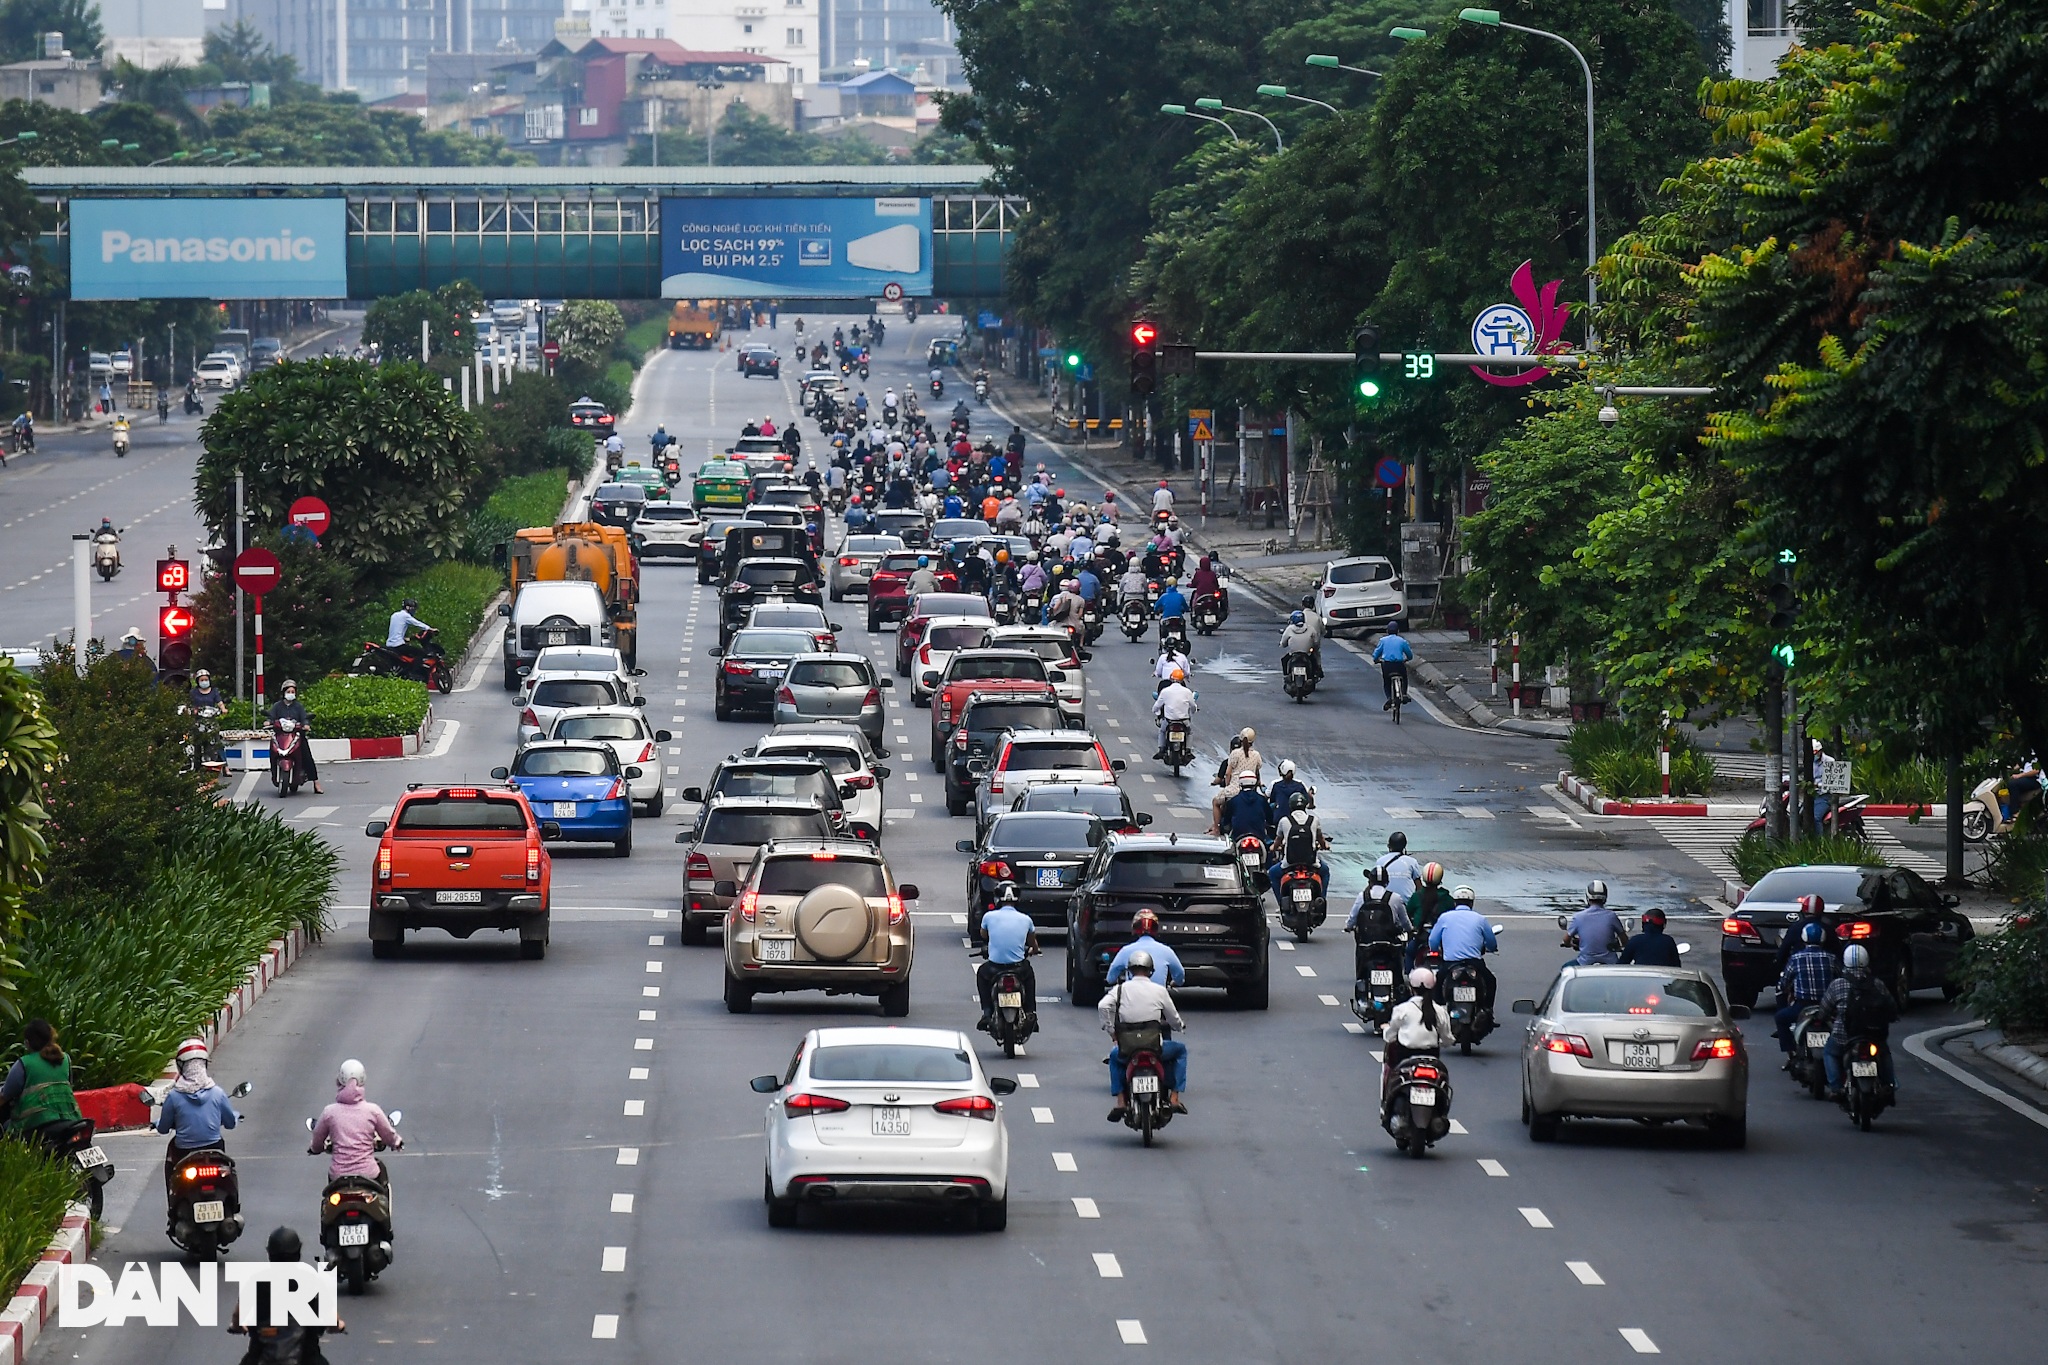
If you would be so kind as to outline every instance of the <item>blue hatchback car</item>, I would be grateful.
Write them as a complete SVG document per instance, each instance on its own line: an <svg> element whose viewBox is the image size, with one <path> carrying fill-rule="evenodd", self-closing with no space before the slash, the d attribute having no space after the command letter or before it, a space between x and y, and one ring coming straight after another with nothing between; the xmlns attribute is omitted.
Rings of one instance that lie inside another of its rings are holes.
<svg viewBox="0 0 2048 1365"><path fill-rule="evenodd" d="M496 768L491 775L505 780L525 794L538 819L557 823L561 840L573 842L611 842L618 857L631 855L633 820L628 780L641 774L637 767L622 767L610 746L577 741L540 741L522 749L511 769Z"/></svg>

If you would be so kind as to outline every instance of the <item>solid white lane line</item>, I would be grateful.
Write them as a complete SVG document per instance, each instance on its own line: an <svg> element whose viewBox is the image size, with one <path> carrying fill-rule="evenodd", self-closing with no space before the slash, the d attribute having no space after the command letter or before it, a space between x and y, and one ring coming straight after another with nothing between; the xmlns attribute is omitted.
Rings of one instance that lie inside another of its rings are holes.
<svg viewBox="0 0 2048 1365"><path fill-rule="evenodd" d="M624 1166L637 1165L639 1160L639 1149L635 1147L620 1147L618 1153L616 1164Z"/></svg>
<svg viewBox="0 0 2048 1365"><path fill-rule="evenodd" d="M633 1046L635 1050L645 1051L652 1050L654 1045L654 1039L647 1037L635 1038Z"/></svg>
<svg viewBox="0 0 2048 1365"><path fill-rule="evenodd" d="M609 1340L616 1339L618 1334L619 1316L615 1314L596 1314L594 1318L591 1339Z"/></svg>
<svg viewBox="0 0 2048 1365"><path fill-rule="evenodd" d="M1071 1153L1063 1152L1053 1152L1052 1157L1056 1170L1065 1173L1076 1173L1078 1168L1075 1159Z"/></svg>
<svg viewBox="0 0 2048 1365"><path fill-rule="evenodd" d="M615 1192L611 1198L610 1212L615 1213L632 1214L635 1197L632 1193L623 1193Z"/></svg>
<svg viewBox="0 0 2048 1365"><path fill-rule="evenodd" d="M1494 1159L1478 1159L1478 1164L1487 1176L1503 1178L1507 1176L1508 1172L1502 1163Z"/></svg>
<svg viewBox="0 0 2048 1365"><path fill-rule="evenodd" d="M606 1246L602 1252L601 1271L608 1273L624 1273L627 1248L621 1246Z"/></svg>
<svg viewBox="0 0 2048 1365"><path fill-rule="evenodd" d="M1318 995L1319 1002L1327 1006L1338 1006L1340 1002L1336 996L1327 994Z"/></svg>
<svg viewBox="0 0 2048 1365"><path fill-rule="evenodd" d="M1637 1354L1661 1354L1660 1349L1644 1330L1636 1328L1621 1328L1619 1332Z"/></svg>
<svg viewBox="0 0 2048 1365"><path fill-rule="evenodd" d="M1077 1216L1084 1219L1098 1219L1100 1215L1095 1199L1075 1196L1072 1200Z"/></svg>
<svg viewBox="0 0 2048 1365"><path fill-rule="evenodd" d="M1114 1253L1097 1252L1093 1254L1093 1260L1100 1276L1104 1278L1123 1278L1123 1271Z"/></svg>
<svg viewBox="0 0 2048 1365"><path fill-rule="evenodd" d="M1299 975L1305 978L1314 978L1317 974L1314 968L1305 964L1297 964L1295 969Z"/></svg>
<svg viewBox="0 0 2048 1365"><path fill-rule="evenodd" d="M1566 1265L1582 1285L1591 1286L1600 1286L1605 1284L1604 1280L1587 1261L1567 1261Z"/></svg>
<svg viewBox="0 0 2048 1365"><path fill-rule="evenodd" d="M1123 1344L1147 1344L1147 1339L1140 1319L1118 1319L1116 1325Z"/></svg>
<svg viewBox="0 0 2048 1365"><path fill-rule="evenodd" d="M1032 1107L1032 1115L1034 1122L1041 1124L1051 1124L1055 1121L1052 1109L1048 1107Z"/></svg>
<svg viewBox="0 0 2048 1365"><path fill-rule="evenodd" d="M1518 1210L1530 1227L1537 1229L1549 1229L1553 1227L1551 1220L1540 1208L1532 1207L1523 1207Z"/></svg>
<svg viewBox="0 0 2048 1365"><path fill-rule="evenodd" d="M623 1116L630 1117L644 1116L646 1103L645 1099L631 1099L624 1101Z"/></svg>
<svg viewBox="0 0 2048 1365"><path fill-rule="evenodd" d="M1039 1088L1039 1080L1035 1074L1020 1072L1017 1076L1018 1083L1020 1088Z"/></svg>

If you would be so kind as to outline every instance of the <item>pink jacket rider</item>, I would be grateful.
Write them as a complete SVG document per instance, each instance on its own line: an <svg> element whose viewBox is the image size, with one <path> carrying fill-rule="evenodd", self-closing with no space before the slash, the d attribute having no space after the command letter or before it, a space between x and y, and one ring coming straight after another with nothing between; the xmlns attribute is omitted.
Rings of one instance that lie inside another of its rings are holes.
<svg viewBox="0 0 2048 1365"><path fill-rule="evenodd" d="M379 1177L381 1167L375 1156L375 1141L380 1138L392 1151L402 1148L402 1140L380 1106L365 1100L363 1084L352 1080L339 1086L335 1101L324 1109L312 1132L309 1153L319 1154L328 1140L333 1142L329 1180L346 1176Z"/></svg>

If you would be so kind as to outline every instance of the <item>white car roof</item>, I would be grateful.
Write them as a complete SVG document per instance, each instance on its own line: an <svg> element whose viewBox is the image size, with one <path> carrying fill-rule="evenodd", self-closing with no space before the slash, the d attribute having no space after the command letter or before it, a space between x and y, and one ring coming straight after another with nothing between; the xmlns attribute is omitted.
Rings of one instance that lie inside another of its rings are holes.
<svg viewBox="0 0 2048 1365"><path fill-rule="evenodd" d="M569 719L588 716L627 718L639 721L651 731L653 727L646 720L645 712L641 708L615 704L609 705L564 708L554 719L557 725Z"/></svg>
<svg viewBox="0 0 2048 1365"><path fill-rule="evenodd" d="M907 1027L869 1027L820 1028L812 1031L811 1038L814 1046L823 1047L871 1044L891 1044L959 1048L973 1054L973 1046L963 1033L955 1030Z"/></svg>
<svg viewBox="0 0 2048 1365"><path fill-rule="evenodd" d="M536 656L532 667L533 671L586 671L599 670L624 672L624 662L619 650L610 647L587 645L552 645L543 647ZM564 663L571 660L576 662L565 667Z"/></svg>

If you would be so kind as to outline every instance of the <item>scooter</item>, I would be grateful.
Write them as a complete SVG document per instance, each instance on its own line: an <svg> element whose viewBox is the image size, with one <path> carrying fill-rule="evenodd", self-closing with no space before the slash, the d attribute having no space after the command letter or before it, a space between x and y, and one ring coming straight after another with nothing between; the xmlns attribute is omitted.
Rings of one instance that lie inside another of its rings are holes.
<svg viewBox="0 0 2048 1365"><path fill-rule="evenodd" d="M1887 1043L1874 1038L1855 1036L1847 1041L1844 1052L1848 1073L1843 1079L1840 1103L1852 1123L1865 1132L1870 1131L1874 1118L1895 1103L1895 1088L1883 1082L1880 1061Z"/></svg>
<svg viewBox="0 0 2048 1365"><path fill-rule="evenodd" d="M183 411L185 415L204 415L205 407L203 400L193 391L189 390L184 394L183 405Z"/></svg>
<svg viewBox="0 0 2048 1365"><path fill-rule="evenodd" d="M1327 918L1327 899L1319 883L1316 869L1312 867L1288 867L1281 872L1279 887L1279 914L1282 926L1294 935L1297 941L1306 942L1314 928L1320 926Z"/></svg>
<svg viewBox="0 0 2048 1365"><path fill-rule="evenodd" d="M1377 1036L1390 1019L1393 1009L1409 996L1410 990L1401 971L1403 956L1399 943L1379 942L1362 945L1363 961L1354 985L1352 1010L1366 1026L1369 1033Z"/></svg>
<svg viewBox="0 0 2048 1365"><path fill-rule="evenodd" d="M1195 630L1204 637L1214 633L1223 622L1223 616L1215 594L1205 593L1197 595L1192 607Z"/></svg>
<svg viewBox="0 0 2048 1365"><path fill-rule="evenodd" d="M1163 760L1175 777L1179 777L1182 769L1192 765L1194 758L1190 745L1189 723L1184 720L1167 720L1166 725L1166 740Z"/></svg>
<svg viewBox="0 0 2048 1365"><path fill-rule="evenodd" d="M1482 981L1476 962L1461 960L1448 965L1442 977L1452 1022L1452 1034L1463 1055L1470 1055L1473 1048L1497 1027L1491 1010L1480 1004Z"/></svg>
<svg viewBox="0 0 2048 1365"><path fill-rule="evenodd" d="M1170 646L1180 653L1191 655L1191 646L1184 617L1174 616L1162 619L1159 634L1159 645L1162 653Z"/></svg>
<svg viewBox="0 0 2048 1365"><path fill-rule="evenodd" d="M1148 619L1145 601L1134 597L1122 604L1119 616L1119 626L1130 642L1137 643L1146 634Z"/></svg>
<svg viewBox="0 0 2048 1365"><path fill-rule="evenodd" d="M122 566L118 535L102 533L95 536L93 544L93 564L103 581L111 581L120 571Z"/></svg>
<svg viewBox="0 0 2048 1365"><path fill-rule="evenodd" d="M118 458L124 458L131 448L131 437L129 428L125 425L117 425L114 429L112 435L113 448Z"/></svg>
<svg viewBox="0 0 2048 1365"><path fill-rule="evenodd" d="M1253 881L1261 894L1261 900L1267 883L1266 870L1269 865L1264 841L1253 835L1246 835L1236 841L1235 850L1237 858L1247 877Z"/></svg>
<svg viewBox="0 0 2048 1365"><path fill-rule="evenodd" d="M1868 795L1860 794L1842 798L1838 805L1828 811L1820 822L1826 833L1842 833L1858 839L1867 838L1863 810L1869 799ZM1759 805L1759 815L1746 826L1746 835L1761 836L1766 833L1773 803L1767 801ZM1784 809L1790 783L1782 783L1775 804L1780 811ZM1965 838L1969 837L1970 812L1965 810Z"/></svg>
<svg viewBox="0 0 2048 1365"><path fill-rule="evenodd" d="M870 375L870 367L868 361L863 358L858 367L859 377L864 381L868 379Z"/></svg>
<svg viewBox="0 0 2048 1365"><path fill-rule="evenodd" d="M272 728L270 775L274 786L282 797L294 796L303 780L295 758L310 735L293 719L287 717L278 720Z"/></svg>
<svg viewBox="0 0 2048 1365"><path fill-rule="evenodd" d="M1103 629L1103 613L1099 602L1090 602L1084 609L1082 618L1085 643L1092 645L1099 639Z"/></svg>
<svg viewBox="0 0 2048 1365"><path fill-rule="evenodd" d="M401 646L392 647L373 641L365 641L361 653L348 669L351 674L386 674L424 683L446 696L453 690L452 667L438 638L438 631L430 626Z"/></svg>
<svg viewBox="0 0 2048 1365"><path fill-rule="evenodd" d="M2009 786L2012 779L2008 777L1987 778L1975 788L1965 806L1963 814L1963 832L1966 840L1977 842L2005 833L2028 803L2040 795L2040 787L2023 794L2019 802L2012 801Z"/></svg>
<svg viewBox="0 0 2048 1365"><path fill-rule="evenodd" d="M91 1219L96 1222L102 1218L104 1186L116 1175L115 1168L103 1149L94 1143L95 1126L92 1120L81 1118L73 1121L52 1123L32 1131L34 1139L60 1160L68 1158L78 1181L80 1198L87 1202Z"/></svg>
<svg viewBox="0 0 2048 1365"><path fill-rule="evenodd" d="M157 409L160 425L167 423L169 414L169 401L167 396L160 394L157 404Z"/></svg>
<svg viewBox="0 0 2048 1365"><path fill-rule="evenodd" d="M937 378L930 380L928 387L931 397L937 399L942 397L944 390L943 381Z"/></svg>
<svg viewBox="0 0 2048 1365"><path fill-rule="evenodd" d="M975 396L978 402L986 403L988 397L989 387L987 379L983 378L977 378L974 387Z"/></svg>
<svg viewBox="0 0 2048 1365"><path fill-rule="evenodd" d="M1316 685L1309 655L1304 653L1291 653L1282 659L1283 686L1285 693L1299 703L1304 701L1314 690Z"/></svg>
<svg viewBox="0 0 2048 1365"><path fill-rule="evenodd" d="M1449 1133L1451 1093L1447 1068L1441 1058L1432 1054L1418 1054L1404 1058L1397 1068L1394 1081L1382 1103L1381 1125L1395 1141L1397 1147L1416 1159L1422 1157L1429 1147Z"/></svg>
<svg viewBox="0 0 2048 1365"><path fill-rule="evenodd" d="M201 1261L214 1260L222 1249L237 1239L245 1227L239 1204L239 1181L234 1161L223 1148L213 1147L187 1152L173 1174L173 1185L168 1195L170 1239L190 1256ZM253 1083L244 1080L230 1091L230 1098L241 1099L253 1092ZM147 1089L138 1089L138 1098L154 1109L163 1101Z"/></svg>
<svg viewBox="0 0 2048 1365"><path fill-rule="evenodd" d="M389 1191L366 1176L340 1176L328 1182L320 1196L320 1239L327 1266L337 1271L352 1293L362 1294L366 1284L392 1263L392 1212ZM394 1128L402 1121L402 1110L392 1110L388 1116ZM374 1142L375 1151L386 1150L381 1138ZM315 1124L310 1117L305 1122L310 1132ZM325 1143L325 1151L332 1152L332 1142Z"/></svg>
<svg viewBox="0 0 2048 1365"><path fill-rule="evenodd" d="M1807 1091L1816 1100L1824 1098L1826 1090L1824 1052L1830 1037L1829 1031L1813 1027L1819 1008L1818 1004L1809 1004L1802 1009L1791 1029L1793 1048L1789 1055L1786 1070L1794 1083Z"/></svg>
<svg viewBox="0 0 2048 1365"><path fill-rule="evenodd" d="M1021 982L1015 973L1006 971L997 980L994 993L994 1007L988 1032L1007 1058L1015 1058L1017 1051L1037 1029L1036 1015L1025 1012ZM986 948L977 950L974 956L985 957Z"/></svg>
<svg viewBox="0 0 2048 1365"><path fill-rule="evenodd" d="M1150 1148L1155 1133L1166 1127L1174 1115L1166 1102L1168 1074L1163 1058L1163 1033L1157 1024L1120 1026L1116 1036L1124 1070L1125 1125L1140 1133L1143 1145Z"/></svg>

